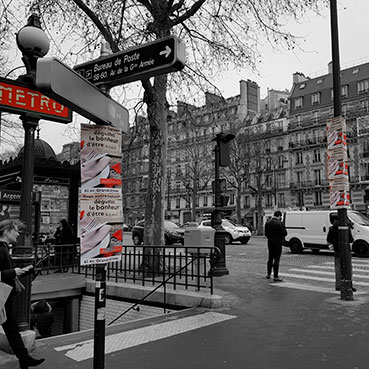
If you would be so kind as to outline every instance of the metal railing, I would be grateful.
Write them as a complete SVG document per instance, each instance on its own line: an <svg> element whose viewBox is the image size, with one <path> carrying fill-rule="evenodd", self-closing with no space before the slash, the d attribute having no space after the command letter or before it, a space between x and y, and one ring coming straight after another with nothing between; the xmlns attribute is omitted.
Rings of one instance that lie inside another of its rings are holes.
<svg viewBox="0 0 369 369"><path fill-rule="evenodd" d="M175 290L181 288L187 290L209 290L213 295L213 278L211 272L215 261L219 254L219 249L212 247L184 247L179 245L174 247L162 246L124 246L121 260L116 262L108 262L107 267L107 281L139 284L143 286L156 286L160 284L169 285ZM80 262L79 245L50 245L38 246L35 259L35 277L56 272L69 272L81 274L94 279L96 272L95 265L81 266Z"/></svg>

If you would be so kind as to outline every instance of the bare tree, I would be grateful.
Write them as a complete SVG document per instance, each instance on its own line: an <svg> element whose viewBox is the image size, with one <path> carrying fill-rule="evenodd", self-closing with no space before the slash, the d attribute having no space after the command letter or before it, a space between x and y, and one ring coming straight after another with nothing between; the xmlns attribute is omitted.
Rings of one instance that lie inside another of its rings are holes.
<svg viewBox="0 0 369 369"><path fill-rule="evenodd" d="M185 147L179 155L184 158L185 166L184 170L180 169L180 164L174 174L174 179L182 184L184 191L182 196L185 200L191 212L192 221L196 221L196 215L197 199L198 193L206 189L213 175L212 172L209 147L195 140L194 140Z"/></svg>
<svg viewBox="0 0 369 369"><path fill-rule="evenodd" d="M59 44L54 43L54 50L59 49L61 40L75 41L68 49L68 57L75 62L81 59L82 53L87 57L94 53L97 39L101 36L109 43L113 52L175 33L187 43L188 61L185 70L179 74L157 76L152 80L141 80L144 91L143 101L146 103L150 134L149 184L146 199L146 209L145 244L164 244L163 219L166 168L167 126L166 121L168 109L167 94L168 85L182 87L182 95L188 95L189 89L196 100L196 91L193 86L197 86L198 91L211 88L214 75L234 67L245 67L256 68L261 57L258 51L258 45L263 44L265 39L277 47L292 48L296 46L295 38L283 27L286 17L299 18L309 9L317 11L321 5L328 4L329 0L282 0L278 1L252 0L194 0L190 1L178 0L92 0L88 1L76 0L32 0L31 10L41 13L53 41L57 40Z"/></svg>

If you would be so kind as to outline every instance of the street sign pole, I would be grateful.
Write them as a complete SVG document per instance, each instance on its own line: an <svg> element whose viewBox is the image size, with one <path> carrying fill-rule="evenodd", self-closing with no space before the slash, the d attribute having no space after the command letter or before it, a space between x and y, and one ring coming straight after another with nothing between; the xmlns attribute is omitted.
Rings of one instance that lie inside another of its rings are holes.
<svg viewBox="0 0 369 369"><path fill-rule="evenodd" d="M340 263L341 270L340 287L341 300L349 301L353 300L352 281L352 269L351 254L349 242L349 236L347 216L347 208L340 208L338 211L338 228ZM337 0L331 0L330 3L331 28L332 48L332 55L334 103L334 116L337 117L341 116L342 109L341 106L341 89L339 51L338 32L337 9Z"/></svg>
<svg viewBox="0 0 369 369"><path fill-rule="evenodd" d="M95 312L94 339L94 346L93 365L93 369L104 369L105 365L105 331L106 309L106 264L98 264L96 267L95 302Z"/></svg>

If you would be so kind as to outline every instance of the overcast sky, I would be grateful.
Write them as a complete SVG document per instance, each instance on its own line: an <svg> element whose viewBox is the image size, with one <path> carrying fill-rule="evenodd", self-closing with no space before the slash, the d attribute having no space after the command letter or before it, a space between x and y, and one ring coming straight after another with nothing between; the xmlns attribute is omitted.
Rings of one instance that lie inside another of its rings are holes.
<svg viewBox="0 0 369 369"><path fill-rule="evenodd" d="M250 79L258 83L261 89L261 98L265 97L268 89L290 90L292 86L292 74L298 71L303 73L307 76L314 77L327 73L327 66L331 59L330 20L329 8L318 17L313 14L297 23L291 21L287 29L294 34L301 37L301 50L288 51L284 50L274 52L270 45L266 44L261 49L263 61L260 66L259 73L251 73L247 70L239 70L231 71L220 78L217 84L226 98L239 94L239 79ZM338 10L340 54L341 69L369 61L369 49L368 45L369 31L368 15L369 11L369 0L338 0ZM65 126L61 124L44 121L41 126L40 138L48 142L54 149L56 153L61 152L63 144L71 141L72 139L63 133ZM75 136L74 140L79 140L79 136Z"/></svg>

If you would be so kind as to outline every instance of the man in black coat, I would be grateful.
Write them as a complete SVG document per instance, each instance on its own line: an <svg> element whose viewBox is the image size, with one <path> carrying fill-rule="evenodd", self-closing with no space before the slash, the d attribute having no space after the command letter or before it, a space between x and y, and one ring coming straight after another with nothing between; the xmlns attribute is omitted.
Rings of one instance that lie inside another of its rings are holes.
<svg viewBox="0 0 369 369"><path fill-rule="evenodd" d="M279 267L282 250L282 245L287 233L284 223L281 221L282 217L282 213L279 211L275 211L272 219L268 220L265 226L265 235L268 240L268 250L267 273L266 278L270 280L271 273L273 269L274 281L278 282L283 280L278 275L279 271Z"/></svg>
<svg viewBox="0 0 369 369"><path fill-rule="evenodd" d="M21 337L19 330L15 312L15 302L14 298L15 294L15 278L30 272L32 265L22 268L15 268L9 253L9 249L10 245L14 245L20 233L20 228L24 226L20 221L8 219L0 222L0 265L1 281L13 287L13 289L5 304L5 308L7 319L2 325L4 332L13 351L19 360L20 369L27 369L31 366L36 366L42 363L45 359L35 359L29 355Z"/></svg>

